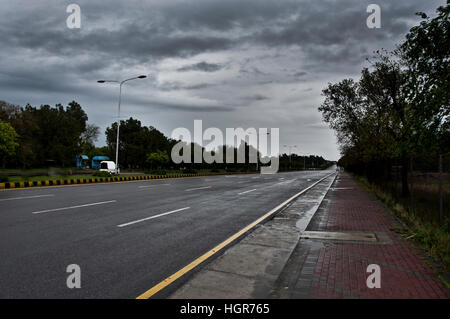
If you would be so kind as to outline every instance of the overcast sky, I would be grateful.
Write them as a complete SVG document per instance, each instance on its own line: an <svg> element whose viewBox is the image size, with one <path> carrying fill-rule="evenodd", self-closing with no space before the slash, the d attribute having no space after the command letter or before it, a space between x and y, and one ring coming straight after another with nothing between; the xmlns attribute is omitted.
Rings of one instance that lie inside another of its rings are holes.
<svg viewBox="0 0 450 319"><path fill-rule="evenodd" d="M297 153L317 154L332 160L339 159L339 154L334 134L323 122L317 109L323 99L320 92L329 83L350 77L357 78L374 50L383 48L392 49L419 20L413 13L420 11L433 14L438 6L445 4L445 0L382 0L292 0L188 0L114 1L0 0L0 100L20 105L65 104L75 99L87 111L89 122L100 126L102 134L96 145L105 144L104 129L116 120L118 88L115 84L97 84L98 79L118 80L141 74L149 75L148 79L130 82L124 85L121 118L137 118L145 125L153 126L169 136L176 127L193 128L193 119L202 119L204 127L280 128L280 144L298 144ZM68 29L66 6L76 2L82 9L81 29ZM381 29L368 29L366 8L371 2L381 6Z"/></svg>

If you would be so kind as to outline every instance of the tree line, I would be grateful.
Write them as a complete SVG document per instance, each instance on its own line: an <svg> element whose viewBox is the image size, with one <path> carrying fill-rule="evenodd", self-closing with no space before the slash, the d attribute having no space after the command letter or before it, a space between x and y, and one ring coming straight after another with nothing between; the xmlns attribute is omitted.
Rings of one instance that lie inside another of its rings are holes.
<svg viewBox="0 0 450 319"><path fill-rule="evenodd" d="M392 53L384 50L377 51L372 59L369 59L369 67L362 69L360 80L344 79L337 83L331 83L322 91L325 98L319 108L324 120L336 133L342 156L339 163L355 173L366 176L371 182L382 183L391 180L393 167L400 167L403 197L409 195L408 174L412 158L437 157L450 153L450 83L450 24L449 16L450 8L448 4L437 8L437 17L431 18L423 13L417 13L421 18L421 23L411 29L403 42L398 45Z"/></svg>
<svg viewBox="0 0 450 319"><path fill-rule="evenodd" d="M2 168L40 168L48 166L74 167L76 155L87 155L91 160L93 156L107 156L114 160L116 147L117 121L105 129L106 141L106 146L96 147L95 142L98 138L100 130L98 126L88 123L88 117L81 105L74 101L70 102L65 108L61 103L53 107L46 105L34 107L29 104L23 107L0 101L0 156ZM166 137L162 132L151 126L145 126L137 119L131 118L120 121L119 158L119 163L122 170L127 169L152 170L163 169L222 169L238 171L256 171L256 164L249 161L249 154L252 147L244 142L238 147L225 145L209 153L221 152L225 154L228 148L232 148L236 159L239 147L245 147L245 163L215 163L209 164L204 161L195 164L192 151L191 163L183 163L175 164L170 158L172 147L180 141ZM283 153L280 157L280 170L287 170L317 168L325 168L331 163L320 156L311 155L302 157L295 154L289 156ZM207 152L204 148L191 142L191 149L197 148L203 152ZM259 159L263 155L258 153Z"/></svg>
<svg viewBox="0 0 450 319"><path fill-rule="evenodd" d="M234 147L228 145L224 145L214 150L208 151L203 147L195 143L191 143L191 154L190 163L181 163L177 164L172 161L170 156L173 146L180 141L169 138L152 126L148 127L142 125L140 121L136 119L130 118L120 122L119 157L119 163L123 169L137 169L141 168L158 169L206 169L244 171L252 171L256 170L256 163L250 163L249 156L251 147L247 142L242 142L240 146ZM332 164L321 156L310 155L302 157L294 154L290 157L283 153L280 157L280 168L283 170L310 168L315 168L319 169L327 167ZM194 149L198 149L202 154L208 152L213 155L218 152L225 155L230 147L236 160L240 147L245 153L245 163L206 163L202 157L202 163L194 163ZM107 144L107 148L111 156L115 150L117 133L117 123L114 123L105 130ZM258 158L262 157L261 153L254 151L258 153Z"/></svg>
<svg viewBox="0 0 450 319"><path fill-rule="evenodd" d="M27 168L59 165L63 167L72 166L75 155L85 148L87 144L93 145L100 129L94 125L87 124L88 117L80 105L74 101L70 102L66 108L59 103L54 107L43 105L39 108L28 105L23 107L0 101L0 134L3 146L0 150L0 158L2 167Z"/></svg>

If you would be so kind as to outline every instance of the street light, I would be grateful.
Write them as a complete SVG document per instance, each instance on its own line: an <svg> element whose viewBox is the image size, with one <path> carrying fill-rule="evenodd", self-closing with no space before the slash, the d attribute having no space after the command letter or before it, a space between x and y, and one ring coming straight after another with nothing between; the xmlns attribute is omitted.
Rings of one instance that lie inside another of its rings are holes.
<svg viewBox="0 0 450 319"><path fill-rule="evenodd" d="M256 171L260 170L259 169L259 146L258 146L259 144L257 140L257 154L256 152L257 156L256 167ZM270 135L270 132L267 132L266 135ZM256 135L258 139L258 134L256 134Z"/></svg>
<svg viewBox="0 0 450 319"><path fill-rule="evenodd" d="M146 75L142 75L135 77L123 80L124 81L108 80L99 80L96 82L101 83L119 83L119 95L118 108L117 129L116 153L116 174L120 173L119 172L118 154L119 146L119 137L120 117L120 112L121 96L122 86L125 82L137 79L143 79L147 77Z"/></svg>

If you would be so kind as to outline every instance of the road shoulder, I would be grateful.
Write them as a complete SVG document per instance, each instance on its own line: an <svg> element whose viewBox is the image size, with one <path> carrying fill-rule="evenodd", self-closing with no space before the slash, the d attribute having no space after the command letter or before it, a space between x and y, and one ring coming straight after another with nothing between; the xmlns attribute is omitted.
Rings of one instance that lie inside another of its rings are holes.
<svg viewBox="0 0 450 319"><path fill-rule="evenodd" d="M271 291L298 243L300 238L301 231L305 229L334 180L335 175L333 174L282 209L274 218L263 224L258 225L256 229L213 261L199 271L174 293L169 298L268 298Z"/></svg>

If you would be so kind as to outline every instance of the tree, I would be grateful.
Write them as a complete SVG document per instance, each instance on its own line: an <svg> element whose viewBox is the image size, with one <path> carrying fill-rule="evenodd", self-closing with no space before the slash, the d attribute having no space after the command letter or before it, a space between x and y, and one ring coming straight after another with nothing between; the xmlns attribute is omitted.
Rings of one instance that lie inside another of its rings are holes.
<svg viewBox="0 0 450 319"><path fill-rule="evenodd" d="M33 150L36 146L36 139L38 127L33 116L28 110L28 106L24 109L17 105L10 104L0 100L0 120L8 122L11 124L19 136L18 141L19 145L15 157L10 157L9 161L12 166L20 165L24 169L33 164L36 158L35 152L40 149Z"/></svg>
<svg viewBox="0 0 450 319"><path fill-rule="evenodd" d="M14 155L15 151L19 144L16 142L18 135L14 129L9 123L5 122L0 122L0 157L2 160L2 167L5 168L6 158Z"/></svg>
<svg viewBox="0 0 450 319"><path fill-rule="evenodd" d="M360 83L360 93L366 105L364 128L361 133L365 136L364 142L365 155L368 155L374 164L383 165L382 160L393 158L399 158L401 163L402 196L409 196L408 176L409 159L413 153L415 140L411 130L413 117L410 111L411 105L408 97L409 91L409 71L402 69L396 53L388 54L377 52L377 59L372 65L373 70L363 69ZM377 167L373 172L378 175L382 168Z"/></svg>
<svg viewBox="0 0 450 319"><path fill-rule="evenodd" d="M97 141L98 137L100 133L100 128L97 126L93 124L87 124L86 127L85 131L81 134L81 152L84 154L88 154L94 152L96 148L95 147L94 142Z"/></svg>
<svg viewBox="0 0 450 319"><path fill-rule="evenodd" d="M83 137L89 136L90 140L94 140L96 130L83 134L87 130L91 128L86 125L88 117L80 105L74 101L70 102L66 108L59 103L54 107L47 105L42 105L38 108L27 104L25 108L0 101L0 119L11 124L19 136L17 141L19 145L15 156L7 158L11 166L21 166L24 168L32 166L37 167L41 167L45 165L48 160L56 161L63 166L67 163L73 163L75 155L79 154L83 145Z"/></svg>
<svg viewBox="0 0 450 319"><path fill-rule="evenodd" d="M35 141L33 150L36 154L36 160L41 165L48 160L55 160L63 166L74 161L75 155L80 153L81 149L81 135L86 129L86 123L88 119L87 115L78 103L72 101L65 109L60 103L53 107L47 105L43 105L39 108L27 106L26 111L30 113L34 119L38 128L35 137Z"/></svg>
<svg viewBox="0 0 450 319"><path fill-rule="evenodd" d="M327 88L322 91L322 95L325 96L325 100L318 109L322 114L324 121L328 123L332 129L336 131L339 143L343 152L348 148L355 147L358 143L361 118L364 112L360 97L358 95L358 83L355 83L353 79L344 79L344 80L336 84L329 83Z"/></svg>
<svg viewBox="0 0 450 319"><path fill-rule="evenodd" d="M131 167L129 168L144 167L146 164L146 158L147 154L161 150L169 152L171 143L162 133L153 127L142 126L141 121L131 118L125 121L120 121L119 146L119 162L121 167ZM115 153L117 132L117 123L113 123L105 132L108 147L112 153Z"/></svg>
<svg viewBox="0 0 450 319"><path fill-rule="evenodd" d="M410 106L407 95L408 89L408 73L402 69L400 64L393 56L377 52L376 60L371 65L371 69L363 68L360 81L355 82L351 79L347 79L335 84L329 84L327 88L322 91L326 99L319 108L323 115L323 119L336 131L341 150L346 157L346 161L352 165L358 172L366 175L370 181L381 177L390 171L390 167L385 165L391 158L400 158L402 166L402 195L407 196L409 192L407 179L408 167L408 157L411 152L411 117L409 111Z"/></svg>
<svg viewBox="0 0 450 319"><path fill-rule="evenodd" d="M424 20L417 26L413 27L407 35L405 40L399 47L399 53L410 72L410 97L413 107L411 111L415 119L413 128L416 133L416 137L421 147L419 151L426 153L433 149L437 149L441 152L447 152L450 147L450 42L450 4L438 8L436 17L431 19L424 13L416 13Z"/></svg>
<svg viewBox="0 0 450 319"><path fill-rule="evenodd" d="M95 140L96 142L100 133L100 128L97 126L93 124L87 124L86 127L87 128L83 131L81 135L81 139L82 145L85 144L94 144Z"/></svg>
<svg viewBox="0 0 450 319"><path fill-rule="evenodd" d="M155 168L160 168L160 167L165 165L165 164L169 163L169 157L165 151L156 150L158 151L150 153L149 153L146 158L146 163L148 163L152 169Z"/></svg>
<svg viewBox="0 0 450 319"><path fill-rule="evenodd" d="M344 80L337 84L331 84L322 92L326 99L319 108L323 115L323 119L336 131L343 157L340 162L358 173L363 173L369 178L385 178L381 172L390 172L391 161L396 160L401 162L402 196L408 195L408 167L412 157L422 154L429 155L438 152L448 152L450 145L450 22L449 18L450 8L448 4L437 9L438 16L432 19L421 13L423 20L418 26L412 28L399 48L390 54L377 52L376 58L369 68L363 68L361 79L356 83L352 80Z"/></svg>

